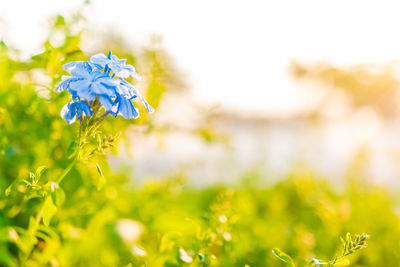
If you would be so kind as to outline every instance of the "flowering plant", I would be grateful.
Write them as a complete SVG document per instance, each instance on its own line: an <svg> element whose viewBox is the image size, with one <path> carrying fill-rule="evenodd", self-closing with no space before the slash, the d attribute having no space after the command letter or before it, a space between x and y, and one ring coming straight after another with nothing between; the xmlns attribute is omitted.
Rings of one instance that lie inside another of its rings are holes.
<svg viewBox="0 0 400 267"><path fill-rule="evenodd" d="M63 76L63 80L56 90L58 93L67 89L73 99L62 108L61 115L68 123L72 123L77 119L82 120L83 115L90 117L97 114L97 112L102 106L106 112L101 116L101 121L109 114L115 116L120 115L127 119L134 118L138 118L139 113L132 103L132 99L139 98L144 104L148 112L152 113L154 110L135 88L132 84L123 79L127 77L132 76L137 79L141 79L132 65L125 65L126 59L119 59L114 55L110 51L107 58L104 54L97 54L91 57L89 61L78 61L70 62L62 67L70 71L71 76ZM95 112L92 111L95 107Z"/></svg>
<svg viewBox="0 0 400 267"><path fill-rule="evenodd" d="M130 76L140 79L133 66L125 64L126 60L119 59L110 52L107 57L102 54L97 54L91 57L89 61L73 61L63 66L64 69L69 70L71 76L62 76L62 82L57 86L56 92L68 91L73 99L61 109L61 116L69 125L78 119L80 122L79 133L73 144L73 152L68 156L73 159L68 166L64 169L58 177L51 179L46 183L42 182L43 173L47 170L47 166L40 166L35 172L31 172L28 179L17 179L6 190L5 195L10 197L23 190L25 200L34 199L39 199L40 207L35 218L31 216L27 229L20 228L16 229L10 227L8 230L12 240L19 240L19 235L24 235L28 238L21 245L21 262L27 262L39 241L44 238L43 233L49 230L49 226L53 217L66 199L64 191L60 184L75 165L79 162L91 163L96 155L115 145L119 135L103 136L99 128L108 114L115 116L120 115L126 119L139 118L139 112L132 103L133 99L138 98L142 101L148 112L152 113L154 109L150 106L133 85L124 79ZM95 161L96 169L102 178L97 183L98 190L104 183L104 177L100 165Z"/></svg>

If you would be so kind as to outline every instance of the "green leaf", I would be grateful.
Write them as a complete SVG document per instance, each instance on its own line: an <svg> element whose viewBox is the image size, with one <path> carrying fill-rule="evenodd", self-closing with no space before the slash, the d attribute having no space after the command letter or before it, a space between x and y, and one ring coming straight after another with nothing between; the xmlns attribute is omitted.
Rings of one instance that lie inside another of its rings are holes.
<svg viewBox="0 0 400 267"><path fill-rule="evenodd" d="M36 172L36 176L40 178L43 174L48 168L45 166L41 166L37 168Z"/></svg>
<svg viewBox="0 0 400 267"><path fill-rule="evenodd" d="M54 204L57 206L61 206L65 200L65 193L63 189L55 182L50 182L50 186L51 192L50 190L50 195Z"/></svg>
<svg viewBox="0 0 400 267"><path fill-rule="evenodd" d="M97 190L101 190L101 188L105 185L106 181L106 180L102 171L98 163L96 163L96 167L98 174L99 172L100 177L99 177L96 179L95 180L96 185L97 189Z"/></svg>
<svg viewBox="0 0 400 267"><path fill-rule="evenodd" d="M11 194L14 183L13 183L9 185L5 191L5 196L7 197Z"/></svg>
<svg viewBox="0 0 400 267"><path fill-rule="evenodd" d="M35 198L42 198L45 194L45 192L43 190L39 189L35 190L29 190L26 194L25 192L24 199L27 200Z"/></svg>
<svg viewBox="0 0 400 267"><path fill-rule="evenodd" d="M99 148L103 147L102 146L102 142L103 144L101 136L99 133L97 136L97 143Z"/></svg>
<svg viewBox="0 0 400 267"><path fill-rule="evenodd" d="M287 264L287 266L294 267L295 267L295 265L291 257L277 248L273 248L275 249L272 249L273 254L278 258Z"/></svg>
<svg viewBox="0 0 400 267"><path fill-rule="evenodd" d="M17 180L10 184L10 185L5 191L5 195L6 197L10 196L13 192L24 193L26 190L26 186L24 181L22 180Z"/></svg>
<svg viewBox="0 0 400 267"><path fill-rule="evenodd" d="M55 214L57 210L56 206L54 205L51 197L47 197L44 204L43 211L43 215L42 213L43 219L43 223L48 227L52 218Z"/></svg>
<svg viewBox="0 0 400 267"><path fill-rule="evenodd" d="M101 177L104 177L103 173L98 163L96 163L96 166L97 170Z"/></svg>
<svg viewBox="0 0 400 267"><path fill-rule="evenodd" d="M206 254L200 253L199 252L198 256L201 262L202 260L204 262L206 258L205 255Z"/></svg>
<svg viewBox="0 0 400 267"><path fill-rule="evenodd" d="M65 26L66 24L64 17L60 15L58 15L54 24L55 27Z"/></svg>

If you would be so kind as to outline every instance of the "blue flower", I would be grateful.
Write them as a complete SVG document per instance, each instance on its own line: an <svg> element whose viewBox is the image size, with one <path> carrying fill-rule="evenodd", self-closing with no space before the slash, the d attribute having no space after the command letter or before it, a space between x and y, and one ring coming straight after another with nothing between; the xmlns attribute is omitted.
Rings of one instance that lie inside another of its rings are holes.
<svg viewBox="0 0 400 267"><path fill-rule="evenodd" d="M110 76L93 68L88 62L80 61L76 61L64 65L63 68L69 69L72 76L65 78L56 90L57 91L62 91L68 89L74 99L77 98L83 98L89 101L93 101L98 95L100 102L106 109L108 111L117 97L117 87L120 83L119 80L111 78Z"/></svg>
<svg viewBox="0 0 400 267"><path fill-rule="evenodd" d="M131 76L139 80L142 78L137 74L137 73L135 69L132 65L126 65L126 59L120 59L116 56L111 54L111 51L110 51L107 58L104 54L101 53L94 55L90 58L90 62L100 69L104 69L106 73L106 71L110 70L116 75L119 77L124 78Z"/></svg>
<svg viewBox="0 0 400 267"><path fill-rule="evenodd" d="M115 116L120 115L127 119L132 118L137 118L139 113L130 100L138 98L142 101L149 113L155 111L146 101L136 88L122 78L130 75L139 77L132 66L125 64L126 60L119 60L116 56L112 56L110 52L107 58L102 54L93 55L90 62L84 61L75 61L64 65L63 68L68 70L72 76L63 76L62 81L56 89L57 93L66 90L72 95L72 101L63 107L62 116L69 123L75 122L76 117L81 119L83 112L88 116L92 116L92 112L87 102L91 103L97 98L99 101L99 105L105 109L107 114ZM112 76L109 75L112 70Z"/></svg>
<svg viewBox="0 0 400 267"><path fill-rule="evenodd" d="M117 87L119 83L118 80L112 78L108 76L101 72L88 72L85 77L83 77L79 80L73 81L69 83L69 87L68 89L71 94L79 97L80 98L84 98L89 101L93 101L96 97L101 95L107 97L114 100L117 96Z"/></svg>
<svg viewBox="0 0 400 267"><path fill-rule="evenodd" d="M121 82L117 89L119 93L129 99L133 99L137 97L141 100L144 105L149 113L153 113L154 111L155 110L151 107L140 93L134 86L121 78L120 79Z"/></svg>
<svg viewBox="0 0 400 267"><path fill-rule="evenodd" d="M83 115L84 112L88 117L92 116L92 112L88 104L85 100L80 100L76 101L74 100L72 101L71 101L65 105L64 106L61 111L61 117L65 119L69 125L70 124L73 123L76 119L76 118L80 119Z"/></svg>

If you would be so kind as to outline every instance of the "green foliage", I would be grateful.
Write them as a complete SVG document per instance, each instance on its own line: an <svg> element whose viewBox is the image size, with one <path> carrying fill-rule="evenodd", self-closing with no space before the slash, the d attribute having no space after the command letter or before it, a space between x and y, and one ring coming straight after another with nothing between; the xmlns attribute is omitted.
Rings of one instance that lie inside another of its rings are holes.
<svg viewBox="0 0 400 267"><path fill-rule="evenodd" d="M279 259L286 263L289 267L295 267L295 265L291 257L277 248L274 248L272 251L275 256Z"/></svg>
<svg viewBox="0 0 400 267"><path fill-rule="evenodd" d="M368 235L364 234L359 235L355 235L354 241L353 239L350 234L351 233L347 233L345 239L342 239L343 245L343 251L342 256L347 256L352 254L361 249L366 247L366 241L369 237Z"/></svg>
<svg viewBox="0 0 400 267"><path fill-rule="evenodd" d="M278 260L269 252L276 246L289 253L293 260L275 248L275 254L288 263L308 264L305 260L316 257L329 258L337 252L336 242L338 237L348 232L367 232L373 237L365 250L352 254L365 246L365 235L344 238L344 252L333 259L337 260L348 255L355 266L397 266L400 261L400 223L396 208L397 199L384 190L366 185L360 180L351 179L342 191L336 191L326 182L302 171L293 171L281 182L265 187L257 184L257 174L248 175L243 183L231 187L214 185L208 188L191 188L184 183L185 175L180 174L139 187L126 174L111 170L106 159L106 153L117 153L118 142L130 125L141 124L151 133L158 130L144 111L140 120L105 119L100 128L101 112L91 120L86 119L68 126L59 114L68 97L65 93L57 94L52 92L62 76L61 66L66 62L89 57L80 49L81 32L72 32L74 23L57 16L42 53L25 60L18 59L18 52L0 42L0 265L5 266L246 266L277 266ZM179 83L162 51L148 49L134 55L130 51L109 47L119 55L139 64L138 72L144 75L147 81L146 92L149 103L156 107L166 93ZM51 36L56 31L64 35L64 42L58 46L51 45ZM212 142L212 129L199 132L206 142Z"/></svg>
<svg viewBox="0 0 400 267"><path fill-rule="evenodd" d="M347 233L345 239L342 239L343 245L343 251L340 256L336 255L333 259L327 262L313 258L311 262L308 263L304 266L312 266L310 265L318 266L322 265L333 266L337 264L342 263L345 258L350 255L361 249L366 247L367 244L366 241L369 237L368 235L364 234L359 235L355 235L354 241L352 238L351 234ZM296 267L291 257L277 248L274 248L272 251L275 256L279 259L284 262L290 267Z"/></svg>

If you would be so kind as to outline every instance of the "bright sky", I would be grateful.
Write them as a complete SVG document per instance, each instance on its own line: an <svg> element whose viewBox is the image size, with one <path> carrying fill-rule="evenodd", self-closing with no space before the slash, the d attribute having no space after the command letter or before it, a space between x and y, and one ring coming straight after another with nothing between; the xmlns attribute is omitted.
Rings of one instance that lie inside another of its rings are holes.
<svg viewBox="0 0 400 267"><path fill-rule="evenodd" d="M400 3L383 1L326 1L320 0L304 1L264 1L204 0L200 1L178 0L136 0L124 1L120 0L108 1L93 0L90 8L85 12L91 25L113 27L118 31L123 32L126 38L140 43L152 33L163 35L164 44L188 78L194 96L199 102L220 103L229 108L252 110L278 111L292 109L307 103L307 99L302 92L287 75L287 67L292 59L310 62L323 60L339 64L350 64L366 62L383 63L400 58ZM0 29L0 38L28 53L36 53L47 29L47 18L55 13L68 14L68 10L76 10L83 1L32 0L0 0L0 17L5 23Z"/></svg>

